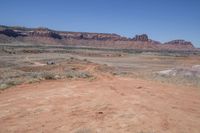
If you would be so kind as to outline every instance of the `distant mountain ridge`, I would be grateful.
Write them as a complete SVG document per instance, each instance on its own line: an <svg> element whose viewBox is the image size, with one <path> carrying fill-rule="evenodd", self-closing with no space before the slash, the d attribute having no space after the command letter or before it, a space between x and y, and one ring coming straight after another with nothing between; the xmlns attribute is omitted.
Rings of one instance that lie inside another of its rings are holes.
<svg viewBox="0 0 200 133"><path fill-rule="evenodd" d="M137 35L132 38L123 37L117 34L112 33L99 33L79 32L75 32L59 31L53 30L46 28L41 27L39 28L30 28L15 26L16 27L4 26L0 26L0 43L8 43L19 42L23 43L42 44L57 45L76 46L85 47L106 48L127 49L140 49L161 50L196 50L192 43L188 41L182 40L175 40L167 42L162 44L161 42L150 39L149 38L147 34Z"/></svg>

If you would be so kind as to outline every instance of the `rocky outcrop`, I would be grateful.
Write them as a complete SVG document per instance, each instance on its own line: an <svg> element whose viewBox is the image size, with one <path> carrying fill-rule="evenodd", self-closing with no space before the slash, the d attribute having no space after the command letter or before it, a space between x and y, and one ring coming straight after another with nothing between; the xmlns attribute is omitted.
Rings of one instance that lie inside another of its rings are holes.
<svg viewBox="0 0 200 133"><path fill-rule="evenodd" d="M63 38L68 39L77 39L81 40L79 39L92 40L105 40L103 41L108 40L115 40L115 41L124 39L126 39L120 36L121 35L113 34L98 33L94 33L80 32L61 32L60 34Z"/></svg>
<svg viewBox="0 0 200 133"><path fill-rule="evenodd" d="M169 44L178 45L176 44L183 45L192 45L192 43L188 41L182 40L172 40L172 41L164 43L165 44Z"/></svg>
<svg viewBox="0 0 200 133"><path fill-rule="evenodd" d="M163 44L166 45L170 45L168 46L173 45L175 47L185 48L190 49L190 48L194 48L193 44L191 42L183 40L172 40L174 41L170 41Z"/></svg>
<svg viewBox="0 0 200 133"><path fill-rule="evenodd" d="M28 32L29 36L38 37L44 37L56 39L62 39L62 37L57 33L53 31L46 28L38 28L32 31L30 31Z"/></svg>
<svg viewBox="0 0 200 133"><path fill-rule="evenodd" d="M80 39L89 40L120 40L125 39L119 35L115 34L96 33L79 32L64 32L54 31L47 28L38 28L34 30L28 32L29 36L36 37L45 37L57 39L73 39L82 40Z"/></svg>
<svg viewBox="0 0 200 133"><path fill-rule="evenodd" d="M25 36L19 32L17 32L13 30L9 29L5 29L5 30L0 31L0 34L6 35L7 36L12 37Z"/></svg>
<svg viewBox="0 0 200 133"><path fill-rule="evenodd" d="M144 42L149 41L148 35L144 34L140 35L136 35L133 39L135 41L143 41Z"/></svg>

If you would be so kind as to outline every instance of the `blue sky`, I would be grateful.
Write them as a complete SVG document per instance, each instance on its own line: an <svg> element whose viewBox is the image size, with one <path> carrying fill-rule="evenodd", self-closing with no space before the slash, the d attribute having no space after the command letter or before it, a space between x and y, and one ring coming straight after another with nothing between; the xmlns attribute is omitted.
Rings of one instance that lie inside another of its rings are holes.
<svg viewBox="0 0 200 133"><path fill-rule="evenodd" d="M157 40L163 42L175 39L183 39L187 40L192 41L195 46L200 47L200 0L0 0L0 25L10 25L32 27L41 27L39 26L48 27L54 29L68 31L75 31L116 33L123 36L132 37L136 34L140 34L145 33L149 35L151 39Z"/></svg>

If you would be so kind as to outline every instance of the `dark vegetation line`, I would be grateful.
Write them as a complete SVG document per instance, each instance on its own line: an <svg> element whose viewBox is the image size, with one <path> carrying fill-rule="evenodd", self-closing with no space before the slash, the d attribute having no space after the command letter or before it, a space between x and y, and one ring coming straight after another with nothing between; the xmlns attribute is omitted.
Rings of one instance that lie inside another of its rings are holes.
<svg viewBox="0 0 200 133"><path fill-rule="evenodd" d="M105 51L118 52L131 53L135 53L152 52L166 54L168 53L173 54L181 54L186 55L184 54L189 55L193 54L196 55L200 55L200 51L195 50L197 51L192 50L194 51L188 50L183 51L173 50L153 50L137 49L120 49L104 48L94 48L88 47L72 46L43 46L39 45L35 46L33 45L29 46L19 45L18 46L14 45L4 45L0 44L0 48L33 48L44 49L42 50L46 49L50 49L57 48L68 50L90 50Z"/></svg>

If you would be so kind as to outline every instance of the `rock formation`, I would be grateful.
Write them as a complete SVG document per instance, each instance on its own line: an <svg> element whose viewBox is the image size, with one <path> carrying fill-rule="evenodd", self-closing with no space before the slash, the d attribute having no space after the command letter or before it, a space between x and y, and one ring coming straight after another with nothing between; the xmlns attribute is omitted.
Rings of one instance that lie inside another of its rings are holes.
<svg viewBox="0 0 200 133"><path fill-rule="evenodd" d="M157 41L156 41L149 39L148 35L144 34L140 35L136 35L133 39L129 38L123 37L117 34L101 33L76 32L71 32L57 31L46 28L34 28L16 27L0 26L0 43L5 43L20 42L25 43L40 44L59 45L72 46L83 47L81 46L88 47L103 48L124 49L134 49L155 50L196 50L191 42L186 41L182 40L174 40L163 44Z"/></svg>
<svg viewBox="0 0 200 133"><path fill-rule="evenodd" d="M166 45L179 48L183 48L190 49L194 48L193 44L191 42L183 40L174 40L170 41L163 44Z"/></svg>
<svg viewBox="0 0 200 133"><path fill-rule="evenodd" d="M168 44L179 45L192 45L192 43L188 41L182 40L172 40L172 41L164 43L164 44Z"/></svg>
<svg viewBox="0 0 200 133"><path fill-rule="evenodd" d="M23 36L23 35L10 29L6 29L1 31L0 30L0 34L3 34L10 37L14 37Z"/></svg>
<svg viewBox="0 0 200 133"><path fill-rule="evenodd" d="M38 28L34 30L29 32L28 34L31 36L43 37L47 37L57 39L61 39L62 37L58 34L57 33L46 28Z"/></svg>
<svg viewBox="0 0 200 133"><path fill-rule="evenodd" d="M143 42L149 41L148 35L144 34L140 35L136 35L133 39L135 41L145 41Z"/></svg>

